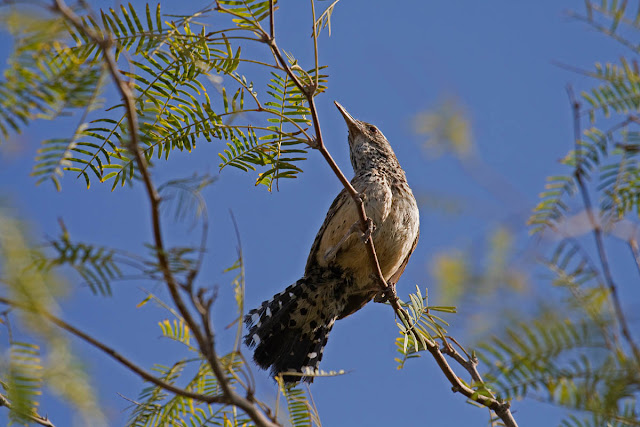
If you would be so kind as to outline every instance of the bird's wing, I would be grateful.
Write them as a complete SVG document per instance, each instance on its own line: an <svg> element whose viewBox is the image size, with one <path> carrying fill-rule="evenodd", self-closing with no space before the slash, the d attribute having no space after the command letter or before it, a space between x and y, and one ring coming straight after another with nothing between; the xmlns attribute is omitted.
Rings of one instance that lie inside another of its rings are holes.
<svg viewBox="0 0 640 427"><path fill-rule="evenodd" d="M339 243L344 242L344 238L353 224L359 219L355 204L351 197L344 188L334 200L327 213L325 220L317 234L311 249L307 262L305 271L309 271L313 266L320 265L327 265L325 258L326 253L336 247Z"/></svg>
<svg viewBox="0 0 640 427"><path fill-rule="evenodd" d="M400 266L396 271L390 278L388 281L389 282L396 284L403 273L410 258L412 253L415 249L417 245L419 238L419 228L418 232L411 248L404 260Z"/></svg>

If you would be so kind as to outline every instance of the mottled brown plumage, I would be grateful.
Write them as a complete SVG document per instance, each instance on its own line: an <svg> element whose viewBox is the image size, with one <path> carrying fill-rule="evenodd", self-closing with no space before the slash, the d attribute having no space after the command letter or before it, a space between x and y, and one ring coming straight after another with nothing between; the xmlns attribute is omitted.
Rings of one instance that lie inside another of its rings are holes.
<svg viewBox="0 0 640 427"><path fill-rule="evenodd" d="M335 321L351 314L363 307L381 290L375 278L358 223L359 219L356 203L347 191L343 189L333 202L311 248L303 277L294 284L250 312L245 318L249 331L245 338L245 344L256 347L253 359L264 369L271 368L273 375L284 371L311 372L317 370L328 335ZM396 283L403 272L419 238L419 216L415 199L394 153L384 135L373 125L354 119L340 104L336 103L348 126L351 163L355 174L350 184L364 197L365 212L375 225L372 236L382 273L388 282ZM301 377L289 376L284 380L297 381ZM305 380L312 381L313 377L306 375Z"/></svg>

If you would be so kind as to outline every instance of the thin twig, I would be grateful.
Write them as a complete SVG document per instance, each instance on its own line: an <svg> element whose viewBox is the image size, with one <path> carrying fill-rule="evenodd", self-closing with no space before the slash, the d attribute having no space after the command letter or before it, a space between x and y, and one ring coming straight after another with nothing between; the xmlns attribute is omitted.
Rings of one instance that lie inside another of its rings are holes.
<svg viewBox="0 0 640 427"><path fill-rule="evenodd" d="M194 283L201 269L206 251L209 223L207 206L199 190L191 190L188 186L177 183L171 185L173 185L181 190L190 192L193 197L197 199L199 211L201 208L202 226L200 244L198 251L198 256L195 264L193 267L189 267L187 277L182 286L189 292L192 292L194 288ZM166 184L157 189L160 194L165 187Z"/></svg>
<svg viewBox="0 0 640 427"><path fill-rule="evenodd" d="M172 393L199 401L209 403L226 403L226 399L222 396L213 396L196 393L177 387L160 379L149 373L110 347L61 319L48 312L38 309L35 313L61 328L72 334L100 350L145 380ZM26 304L6 298L0 296L0 303L28 312L34 312L32 307Z"/></svg>
<svg viewBox="0 0 640 427"><path fill-rule="evenodd" d="M638 52L638 46L632 42L621 36L617 33L611 30L611 28L604 25L598 23L586 16L573 12L566 12L567 16L576 20L584 22L590 25L595 29L610 37L620 43L624 46L628 48L637 54Z"/></svg>
<svg viewBox="0 0 640 427"><path fill-rule="evenodd" d="M139 146L139 129L134 97L129 84L125 82L119 70L112 52L110 39L87 28L73 11L67 7L63 0L54 0L56 9L74 26L86 36L92 39L101 49L110 73L124 103L130 140L128 144L128 149L134 157L143 181L150 204L154 242L159 266L174 302L199 343L204 342L201 331L180 295L179 287L170 269L169 262L164 245L159 212L160 198L150 176L146 160L143 156Z"/></svg>
<svg viewBox="0 0 640 427"><path fill-rule="evenodd" d="M273 39L275 38L275 21L274 23L275 18L274 9L275 4L274 6L275 1L271 0L273 1L270 1L270 15L269 13L270 19L270 38Z"/></svg>
<svg viewBox="0 0 640 427"><path fill-rule="evenodd" d="M243 251L239 228L235 217L231 208L229 211L231 221L234 229L237 245L237 254L240 271L240 283L241 291L240 289L241 300L238 304L239 317L237 321L239 322L238 329L234 345L235 351L239 354L241 354L242 324L242 318L244 311L245 279L245 268ZM252 376L251 383L254 383Z"/></svg>
<svg viewBox="0 0 640 427"><path fill-rule="evenodd" d="M632 338L620 301L616 284L613 279L604 245L601 226L597 221L594 214L589 192L587 187L583 178L584 172L582 168L581 161L580 141L581 137L581 125L580 104L575 97L572 87L568 86L567 91L571 104L573 114L574 128L574 141L576 156L576 167L574 173L575 178L579 188L587 216L590 222L598 255L602 269L604 278L610 293L613 304L615 314L619 324L621 332L623 336L632 350L637 364L640 365L640 350Z"/></svg>
<svg viewBox="0 0 640 427"><path fill-rule="evenodd" d="M39 425L47 427L55 427L55 425L49 420L47 416L42 416L38 414L35 410L33 413L18 413L22 418L27 419ZM0 407L3 406L9 409L9 411L15 411L11 403L4 395L0 394Z"/></svg>
<svg viewBox="0 0 640 427"><path fill-rule="evenodd" d="M318 35L316 21L315 5L314 0L310 0L311 4L313 24L313 32L314 52L315 74L315 90L317 90L319 86L319 71L318 48Z"/></svg>
<svg viewBox="0 0 640 427"><path fill-rule="evenodd" d="M499 418L503 421L506 427L516 427L518 426L510 410L510 403L498 400L487 389L488 395L479 393L462 382L448 363L443 353L440 348L434 341L425 339L427 349L431 354L442 371L452 386L452 391L460 393L466 397L494 411ZM449 355L468 371L476 383L484 384L476 368L477 361L469 360L464 359L453 347L446 345L444 348L445 353Z"/></svg>

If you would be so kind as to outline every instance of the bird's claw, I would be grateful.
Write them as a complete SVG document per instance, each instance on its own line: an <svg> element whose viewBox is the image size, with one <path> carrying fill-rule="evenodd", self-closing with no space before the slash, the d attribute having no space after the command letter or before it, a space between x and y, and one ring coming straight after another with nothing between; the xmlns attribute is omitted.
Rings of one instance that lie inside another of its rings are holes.
<svg viewBox="0 0 640 427"><path fill-rule="evenodd" d="M326 251L324 255L324 261L330 262L334 260L338 252L350 236L354 233L358 233L359 229L361 229L361 222L356 220L352 225L347 232L337 244ZM365 228L361 235L361 240L366 244L371 237L375 229L375 225L372 220L368 217Z"/></svg>
<svg viewBox="0 0 640 427"><path fill-rule="evenodd" d="M375 224L372 220L371 218L367 218L366 224L366 228L363 232L361 237L364 244L365 243L366 244L372 236L376 228Z"/></svg>
<svg viewBox="0 0 640 427"><path fill-rule="evenodd" d="M379 303L383 303L397 299L397 295L395 283L389 282L387 284L387 288L383 290L378 291L378 292L374 297L374 302Z"/></svg>
<svg viewBox="0 0 640 427"><path fill-rule="evenodd" d="M336 246L330 248L326 251L324 256L324 260L328 262L332 262L335 259L340 245L336 245Z"/></svg>

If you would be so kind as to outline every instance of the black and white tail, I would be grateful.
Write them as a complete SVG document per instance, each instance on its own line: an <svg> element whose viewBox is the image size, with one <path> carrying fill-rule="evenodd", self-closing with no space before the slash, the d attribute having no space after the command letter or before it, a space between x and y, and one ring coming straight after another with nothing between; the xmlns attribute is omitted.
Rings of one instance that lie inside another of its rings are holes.
<svg viewBox="0 0 640 427"><path fill-rule="evenodd" d="M340 311L335 299L333 283L323 283L318 286L318 281L302 278L282 292L277 294L271 299L262 303L260 307L249 312L244 319L248 332L244 341L250 348L255 346L254 360L263 369L270 369L273 376L283 372L313 372L317 371L329 334ZM285 382L295 382L301 380L300 376L284 376ZM303 376L302 381L313 382L313 376Z"/></svg>

